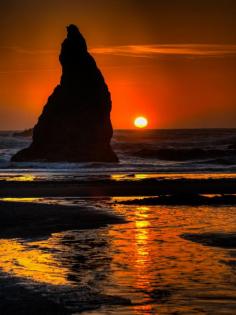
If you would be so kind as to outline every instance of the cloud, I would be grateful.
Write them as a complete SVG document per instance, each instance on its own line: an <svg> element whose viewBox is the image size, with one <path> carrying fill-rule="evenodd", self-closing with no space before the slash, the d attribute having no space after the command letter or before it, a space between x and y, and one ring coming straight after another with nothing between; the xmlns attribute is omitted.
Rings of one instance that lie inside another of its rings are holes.
<svg viewBox="0 0 236 315"><path fill-rule="evenodd" d="M18 54L29 55L46 55L55 54L59 52L56 50L50 49L52 50L47 49L49 50L32 49L28 49L18 46L2 46L1 48L2 50L14 52Z"/></svg>
<svg viewBox="0 0 236 315"><path fill-rule="evenodd" d="M152 58L159 55L167 56L170 55L177 56L214 57L230 56L235 55L236 57L236 44L229 45L211 44L153 44L149 45L129 45L111 46L107 46L88 49L92 54L99 54L121 56L141 58ZM6 47L1 47L1 49L13 51L20 54L33 55L44 55L57 54L58 50L50 49L46 50L34 49L27 49L17 46L10 46Z"/></svg>
<svg viewBox="0 0 236 315"><path fill-rule="evenodd" d="M93 48L89 51L94 54L101 54L110 55L131 57L142 58L153 58L160 55L165 56L175 56L198 57L222 57L236 55L236 45L219 45L197 44L155 44L151 45L134 45L118 46L114 46L97 48Z"/></svg>

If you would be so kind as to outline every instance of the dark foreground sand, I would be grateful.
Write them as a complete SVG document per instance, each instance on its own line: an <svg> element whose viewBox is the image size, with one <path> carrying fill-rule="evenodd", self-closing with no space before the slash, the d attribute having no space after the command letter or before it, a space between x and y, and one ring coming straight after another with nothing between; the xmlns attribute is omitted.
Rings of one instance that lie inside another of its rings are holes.
<svg viewBox="0 0 236 315"><path fill-rule="evenodd" d="M13 277L7 277L0 274L0 315L31 315L35 314L40 315L65 315L74 314L97 309L105 305L119 306L124 305L131 305L131 301L124 297L115 296L102 294L102 293L92 288L83 286L84 287L65 287L58 292L51 294L48 293L49 291L46 287L42 286L33 289L22 285L18 279Z"/></svg>
<svg viewBox="0 0 236 315"><path fill-rule="evenodd" d="M65 230L93 228L97 228L109 224L122 223L126 222L123 218L91 207L83 208L76 206L71 206L53 205L17 202L0 202L0 238L28 237L47 236L53 233Z"/></svg>

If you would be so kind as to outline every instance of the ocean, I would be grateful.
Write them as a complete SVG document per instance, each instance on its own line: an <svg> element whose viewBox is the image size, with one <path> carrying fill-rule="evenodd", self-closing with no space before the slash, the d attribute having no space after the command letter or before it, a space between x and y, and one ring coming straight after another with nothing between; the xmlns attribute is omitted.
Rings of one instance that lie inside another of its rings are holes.
<svg viewBox="0 0 236 315"><path fill-rule="evenodd" d="M4 131L0 132L0 178L17 178L24 180L28 179L41 180L85 179L92 177L97 177L117 176L117 178L136 178L140 175L147 176L160 176L174 174L189 174L193 173L206 174L206 173L217 174L223 173L232 174L236 172L236 129L193 129L189 130L115 130L112 145L119 158L120 163L41 163L37 162L27 163L22 163L10 162L11 156L19 150L29 145L31 141L30 137L15 136L13 131L7 132Z"/></svg>

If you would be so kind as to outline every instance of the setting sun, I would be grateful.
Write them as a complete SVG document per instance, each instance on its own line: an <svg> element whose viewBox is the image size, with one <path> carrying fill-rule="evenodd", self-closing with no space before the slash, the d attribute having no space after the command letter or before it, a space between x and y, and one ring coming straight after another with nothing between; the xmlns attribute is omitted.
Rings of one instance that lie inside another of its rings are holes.
<svg viewBox="0 0 236 315"><path fill-rule="evenodd" d="M135 127L140 128L145 128L148 124L148 120L144 117L137 117L136 119L135 117L134 123Z"/></svg>

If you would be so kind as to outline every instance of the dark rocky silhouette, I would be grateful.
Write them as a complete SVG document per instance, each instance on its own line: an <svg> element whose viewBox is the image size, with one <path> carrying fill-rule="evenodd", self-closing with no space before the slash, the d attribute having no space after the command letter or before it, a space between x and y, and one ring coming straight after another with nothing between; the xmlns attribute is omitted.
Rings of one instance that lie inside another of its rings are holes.
<svg viewBox="0 0 236 315"><path fill-rule="evenodd" d="M67 27L67 37L62 44L61 51L59 58L62 68L62 75L60 83L49 98L38 121L33 130L33 141L30 147L22 150L12 157L12 161L47 161L54 162L58 161L79 162L87 161L108 162L118 162L117 157L111 148L110 143L113 133L110 117L111 105L111 98L108 88L100 71L97 67L94 59L88 52L85 40L75 25L71 25Z"/></svg>

